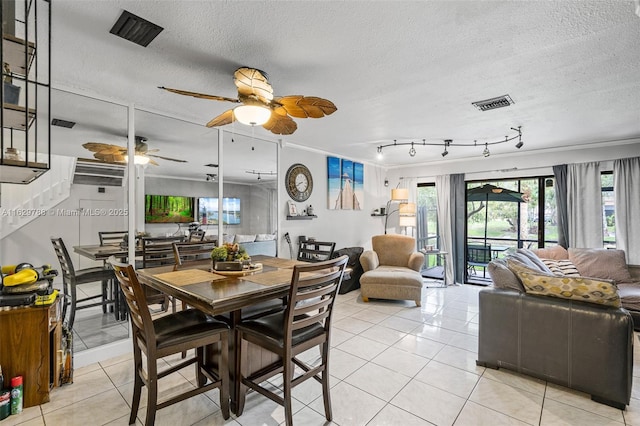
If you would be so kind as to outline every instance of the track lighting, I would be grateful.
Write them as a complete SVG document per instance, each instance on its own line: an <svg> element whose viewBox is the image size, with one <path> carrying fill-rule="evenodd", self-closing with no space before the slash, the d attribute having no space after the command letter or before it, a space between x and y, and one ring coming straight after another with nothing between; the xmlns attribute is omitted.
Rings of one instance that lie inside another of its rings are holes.
<svg viewBox="0 0 640 426"><path fill-rule="evenodd" d="M522 133L521 126L516 127L518 128L513 127L510 129L518 133L510 137L506 135L503 140L485 142L485 147L482 153L484 157L490 156L489 145L496 145L512 141L518 138L518 143L514 146L519 150L524 144L522 141ZM412 158L416 155L415 142L398 142L394 138L393 143L381 145L377 147L377 156L378 160L382 160L383 156L383 149L389 147L393 147L410 145L409 154ZM440 156L445 157L449 154L449 147L474 147L478 146L477 139L472 143L464 143L458 142L454 143L452 139L444 139L444 149ZM442 146L442 142L427 142L423 138L422 143L423 146Z"/></svg>
<svg viewBox="0 0 640 426"><path fill-rule="evenodd" d="M411 147L409 151L409 155L412 157L414 157L416 155L416 151L413 145L413 141L411 144Z"/></svg>
<svg viewBox="0 0 640 426"><path fill-rule="evenodd" d="M206 174L206 176L205 180L208 182L213 181L217 178L217 174Z"/></svg>
<svg viewBox="0 0 640 426"><path fill-rule="evenodd" d="M387 187L389 186L389 181L386 177L384 181L384 186Z"/></svg>

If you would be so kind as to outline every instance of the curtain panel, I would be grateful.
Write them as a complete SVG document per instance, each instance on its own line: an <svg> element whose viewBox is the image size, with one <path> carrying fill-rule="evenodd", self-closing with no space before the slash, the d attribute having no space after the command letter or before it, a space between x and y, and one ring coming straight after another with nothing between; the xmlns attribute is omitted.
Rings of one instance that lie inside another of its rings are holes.
<svg viewBox="0 0 640 426"><path fill-rule="evenodd" d="M569 240L572 247L579 248L603 248L603 221L601 187L600 166L598 162L568 164L567 183L567 205Z"/></svg>
<svg viewBox="0 0 640 426"><path fill-rule="evenodd" d="M553 171L555 179L555 194L557 211L558 231L558 244L564 248L568 248L570 244L569 237L568 222L567 199L567 164L553 166Z"/></svg>
<svg viewBox="0 0 640 426"><path fill-rule="evenodd" d="M640 221L637 217L640 212L640 157L615 160L613 168L615 209L616 243L617 248L625 251L628 264L640 265Z"/></svg>

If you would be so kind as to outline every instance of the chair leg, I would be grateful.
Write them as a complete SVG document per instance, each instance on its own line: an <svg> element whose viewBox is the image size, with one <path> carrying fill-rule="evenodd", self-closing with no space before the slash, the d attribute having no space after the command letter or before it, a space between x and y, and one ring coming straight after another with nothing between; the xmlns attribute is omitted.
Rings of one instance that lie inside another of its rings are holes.
<svg viewBox="0 0 640 426"><path fill-rule="evenodd" d="M102 291L102 303L103 301L102 307L103 313L107 313L107 304L105 303L108 299L108 281L104 279L101 283Z"/></svg>
<svg viewBox="0 0 640 426"><path fill-rule="evenodd" d="M133 395L130 418L129 419L129 424L135 424L137 416L137 412L139 408L143 383L141 375L142 361L142 357L140 349L136 347L134 350L134 386Z"/></svg>
<svg viewBox="0 0 640 426"><path fill-rule="evenodd" d="M70 331L72 331L74 326L76 310L77 291L75 282L70 283L71 301L69 309L70 309L68 327Z"/></svg>
<svg viewBox="0 0 640 426"><path fill-rule="evenodd" d="M158 394L157 362L157 360L151 360L147 359L148 365L147 369L148 377L147 381L148 403L146 412L146 416L145 425L154 425L155 423L156 410Z"/></svg>
<svg viewBox="0 0 640 426"><path fill-rule="evenodd" d="M293 376L293 370L295 367L294 363L289 359L284 360L283 383L284 391L283 400L285 412L285 418L287 426L293 426L291 401L292 397L292 391L291 384Z"/></svg>
<svg viewBox="0 0 640 426"><path fill-rule="evenodd" d="M326 341L322 346L322 361L324 365L324 371L320 374L322 374L322 386L324 405L325 413L325 417L328 421L332 421L332 411L330 394L329 373L329 346Z"/></svg>

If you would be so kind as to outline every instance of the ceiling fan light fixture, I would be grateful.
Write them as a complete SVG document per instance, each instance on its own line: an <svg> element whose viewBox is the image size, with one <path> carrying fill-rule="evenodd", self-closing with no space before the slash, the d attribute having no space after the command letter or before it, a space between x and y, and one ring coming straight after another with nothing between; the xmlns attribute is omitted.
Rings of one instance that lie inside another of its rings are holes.
<svg viewBox="0 0 640 426"><path fill-rule="evenodd" d="M237 121L243 124L252 126L261 125L265 124L271 117L271 110L265 107L257 105L241 105L233 109L234 115Z"/></svg>
<svg viewBox="0 0 640 426"><path fill-rule="evenodd" d="M145 165L149 163L150 159L149 157L141 155L134 155L134 164L139 165ZM128 156L123 157L128 164Z"/></svg>

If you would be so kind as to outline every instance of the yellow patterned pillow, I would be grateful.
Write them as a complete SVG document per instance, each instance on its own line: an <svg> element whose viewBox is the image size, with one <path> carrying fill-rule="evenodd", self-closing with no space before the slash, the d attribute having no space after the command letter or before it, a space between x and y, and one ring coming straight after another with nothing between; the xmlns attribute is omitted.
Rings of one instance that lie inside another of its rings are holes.
<svg viewBox="0 0 640 426"><path fill-rule="evenodd" d="M585 277L557 276L552 276L524 271L518 271L517 275L523 283L526 293L540 295L555 297L611 306L620 307L620 299L616 285L611 282L603 280Z"/></svg>

